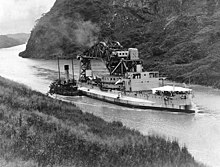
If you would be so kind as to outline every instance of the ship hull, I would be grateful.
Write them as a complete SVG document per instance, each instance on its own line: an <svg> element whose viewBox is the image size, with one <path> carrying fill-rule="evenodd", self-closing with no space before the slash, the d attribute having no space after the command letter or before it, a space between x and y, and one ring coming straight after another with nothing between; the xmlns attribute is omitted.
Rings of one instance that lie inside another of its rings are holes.
<svg viewBox="0 0 220 167"><path fill-rule="evenodd" d="M116 94L107 92L100 91L100 90L91 89L84 87L80 87L79 90L81 94L87 96L91 98L100 100L106 102L121 106L132 108L143 109L151 109L158 110L166 112L185 113L190 113L188 114L195 113L195 110L190 108L191 109L184 108L186 109L180 108L172 108L168 106L167 107L161 106L159 105L161 104L157 104L152 101L146 100L141 99L132 97L120 97Z"/></svg>

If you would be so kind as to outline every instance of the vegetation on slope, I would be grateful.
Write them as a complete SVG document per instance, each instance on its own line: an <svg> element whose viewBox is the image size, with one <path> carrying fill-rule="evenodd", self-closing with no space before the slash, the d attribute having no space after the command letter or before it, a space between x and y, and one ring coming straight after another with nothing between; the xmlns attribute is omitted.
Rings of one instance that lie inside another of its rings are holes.
<svg viewBox="0 0 220 167"><path fill-rule="evenodd" d="M220 76L219 63L220 27L219 0L130 0L57 0L51 10L40 19L33 30L25 51L19 55L23 57L48 58L55 58L57 55L65 57L73 57L98 41L105 41L111 39L119 41L125 47L137 47L141 53L141 57L144 61L146 70L158 70L162 73L165 73L170 79L182 82L187 82L191 77L191 82L220 88L219 80Z"/></svg>
<svg viewBox="0 0 220 167"><path fill-rule="evenodd" d="M0 35L0 48L6 48L18 45L20 44L20 42L12 38L8 37L5 35Z"/></svg>
<svg viewBox="0 0 220 167"><path fill-rule="evenodd" d="M30 34L24 33L18 33L14 34L7 34L7 36L16 40L22 43L23 44L27 42L30 36Z"/></svg>
<svg viewBox="0 0 220 167"><path fill-rule="evenodd" d="M29 37L29 34L21 33L17 33L19 34L12 34L4 35L0 35L0 48L6 48L15 46L19 45L24 44L26 43Z"/></svg>
<svg viewBox="0 0 220 167"><path fill-rule="evenodd" d="M19 165L24 163L24 166L37 166L44 167L48 165L53 166L86 166L90 167L95 166L147 166L203 166L194 161L193 157L189 154L186 147L180 147L176 141L168 141L156 136L142 136L139 132L125 128L120 122L115 122L109 123L89 113L84 113L73 105L69 103L59 101L37 92L31 90L21 85L2 78L0 78L0 162L11 164L15 163Z"/></svg>

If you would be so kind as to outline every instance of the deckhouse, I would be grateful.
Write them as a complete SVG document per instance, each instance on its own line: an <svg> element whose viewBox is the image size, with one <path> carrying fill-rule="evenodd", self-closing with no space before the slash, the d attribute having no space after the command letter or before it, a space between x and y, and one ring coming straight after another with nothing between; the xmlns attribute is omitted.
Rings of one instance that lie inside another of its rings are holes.
<svg viewBox="0 0 220 167"><path fill-rule="evenodd" d="M156 71L153 71L149 72L128 72L125 77L124 82L125 91L133 92L134 91L147 91L160 86L159 74L160 73Z"/></svg>

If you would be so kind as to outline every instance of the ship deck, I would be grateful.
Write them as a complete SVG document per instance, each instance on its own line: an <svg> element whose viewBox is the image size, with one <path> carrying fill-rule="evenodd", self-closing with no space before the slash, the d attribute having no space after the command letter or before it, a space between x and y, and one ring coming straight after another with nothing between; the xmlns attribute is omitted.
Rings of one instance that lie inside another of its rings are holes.
<svg viewBox="0 0 220 167"><path fill-rule="evenodd" d="M174 105L168 105L170 104L165 105L165 106L149 100L136 97L133 97L124 95L120 95L120 92L108 92L102 91L98 89L90 87L83 87L83 86L78 88L81 92L82 94L92 98L99 99L99 100L109 102L118 105L134 108L147 109L153 109L167 111L176 112L195 113L195 110L191 109L187 109Z"/></svg>
<svg viewBox="0 0 220 167"><path fill-rule="evenodd" d="M119 91L118 93L116 92L107 92L96 89L92 89L85 87L79 87L78 89L84 92L86 92L93 93L98 95L107 97L116 98L116 99L118 98L122 100L130 102L139 103L139 104L143 103L143 105L146 104L154 104L154 102L147 100L139 98L132 97L123 95L119 97Z"/></svg>

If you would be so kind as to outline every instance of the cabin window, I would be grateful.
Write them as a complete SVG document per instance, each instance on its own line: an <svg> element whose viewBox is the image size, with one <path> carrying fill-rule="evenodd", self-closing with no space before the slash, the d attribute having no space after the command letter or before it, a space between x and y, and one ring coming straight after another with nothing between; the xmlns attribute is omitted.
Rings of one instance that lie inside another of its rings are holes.
<svg viewBox="0 0 220 167"><path fill-rule="evenodd" d="M159 73L155 73L155 78L159 78Z"/></svg>
<svg viewBox="0 0 220 167"><path fill-rule="evenodd" d="M133 79L141 79L141 74L133 74Z"/></svg>
<svg viewBox="0 0 220 167"><path fill-rule="evenodd" d="M149 73L149 77L151 78L154 78L154 73Z"/></svg>

